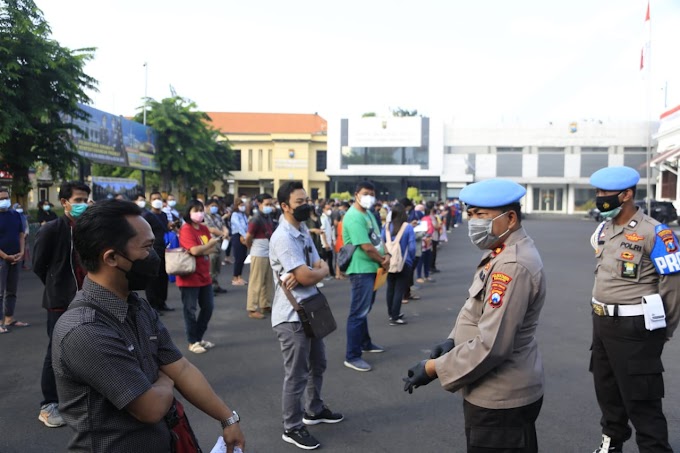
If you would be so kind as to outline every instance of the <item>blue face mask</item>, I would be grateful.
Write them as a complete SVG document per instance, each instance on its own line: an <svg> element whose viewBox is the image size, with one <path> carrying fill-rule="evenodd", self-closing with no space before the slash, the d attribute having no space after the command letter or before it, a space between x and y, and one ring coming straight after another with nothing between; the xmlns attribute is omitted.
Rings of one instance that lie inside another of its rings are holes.
<svg viewBox="0 0 680 453"><path fill-rule="evenodd" d="M211 206L210 209L210 213L213 214L217 214L218 211L218 207L214 206Z"/></svg>
<svg viewBox="0 0 680 453"><path fill-rule="evenodd" d="M51 206L49 205L43 205L43 210L45 211L49 211L51 210Z"/></svg>
<svg viewBox="0 0 680 453"><path fill-rule="evenodd" d="M74 203L76 204L71 204L71 210L70 214L73 218L77 218L81 216L85 211L88 207L88 203Z"/></svg>
<svg viewBox="0 0 680 453"><path fill-rule="evenodd" d="M273 208L270 206L264 206L262 209L262 213L266 215L271 214L273 212Z"/></svg>

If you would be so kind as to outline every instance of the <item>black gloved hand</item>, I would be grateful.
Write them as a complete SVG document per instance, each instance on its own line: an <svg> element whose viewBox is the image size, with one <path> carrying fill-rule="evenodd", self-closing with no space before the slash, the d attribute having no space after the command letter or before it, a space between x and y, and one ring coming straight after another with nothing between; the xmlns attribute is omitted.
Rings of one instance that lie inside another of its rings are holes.
<svg viewBox="0 0 680 453"><path fill-rule="evenodd" d="M433 346L431 350L430 359L435 359L447 353L453 349L455 345L454 340L449 338L443 342Z"/></svg>
<svg viewBox="0 0 680 453"><path fill-rule="evenodd" d="M428 384L435 379L431 377L426 373L425 366L427 360L423 360L408 370L408 377L404 377L403 380L405 383L404 387L404 391L408 391L411 395L414 389Z"/></svg>

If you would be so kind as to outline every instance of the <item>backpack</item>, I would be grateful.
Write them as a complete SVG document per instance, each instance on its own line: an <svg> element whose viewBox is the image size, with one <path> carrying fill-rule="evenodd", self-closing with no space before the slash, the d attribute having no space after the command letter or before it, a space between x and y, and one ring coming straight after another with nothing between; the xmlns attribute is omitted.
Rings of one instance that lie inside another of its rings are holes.
<svg viewBox="0 0 680 453"><path fill-rule="evenodd" d="M405 263L405 258L402 254L400 243L401 238L408 222L403 222L397 236L392 240L390 229L391 223L385 226L386 243L385 244L386 251L391 255L390 264L388 272L391 273L398 273L402 271Z"/></svg>

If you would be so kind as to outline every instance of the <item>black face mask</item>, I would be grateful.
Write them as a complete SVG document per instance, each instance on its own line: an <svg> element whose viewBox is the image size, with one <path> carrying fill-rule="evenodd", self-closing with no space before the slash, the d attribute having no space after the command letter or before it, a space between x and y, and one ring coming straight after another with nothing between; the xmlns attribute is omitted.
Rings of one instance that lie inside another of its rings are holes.
<svg viewBox="0 0 680 453"><path fill-rule="evenodd" d="M132 263L131 267L128 271L118 268L120 270L125 273L125 275L128 281L128 290L144 290L150 277L155 277L158 275L161 262L160 258L154 249L151 249L148 256L143 259L133 261L123 254L119 252L116 253Z"/></svg>
<svg viewBox="0 0 680 453"><path fill-rule="evenodd" d="M302 204L293 210L293 216L295 220L299 222L303 222L309 219L311 214L311 206L307 204Z"/></svg>
<svg viewBox="0 0 680 453"><path fill-rule="evenodd" d="M596 206L599 211L602 212L612 211L622 205L622 203L619 199L619 195L624 192L622 191L617 194L613 195L603 196L596 196Z"/></svg>

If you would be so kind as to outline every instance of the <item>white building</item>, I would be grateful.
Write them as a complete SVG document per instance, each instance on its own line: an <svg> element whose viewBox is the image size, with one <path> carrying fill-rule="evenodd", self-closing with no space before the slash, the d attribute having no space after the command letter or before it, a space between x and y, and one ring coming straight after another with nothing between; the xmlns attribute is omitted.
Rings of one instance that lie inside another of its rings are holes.
<svg viewBox="0 0 680 453"><path fill-rule="evenodd" d="M457 196L462 188L471 182L503 176L527 187L527 197L522 201L525 212L544 212L568 214L585 211L594 206L594 190L589 184L589 177L595 171L606 166L625 165L638 169L642 177L638 187L637 199L646 197L646 157L648 137L657 126L646 122L619 122L592 120L535 124L507 121L489 125L474 124L456 120L447 123L426 118L356 118L329 122L327 174L331 177L331 192L351 191L358 180L369 179L376 184L378 198L389 199L405 196L407 187L418 187L427 198L451 198Z"/></svg>

